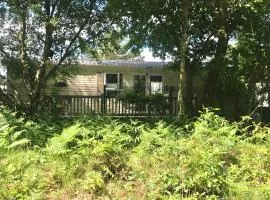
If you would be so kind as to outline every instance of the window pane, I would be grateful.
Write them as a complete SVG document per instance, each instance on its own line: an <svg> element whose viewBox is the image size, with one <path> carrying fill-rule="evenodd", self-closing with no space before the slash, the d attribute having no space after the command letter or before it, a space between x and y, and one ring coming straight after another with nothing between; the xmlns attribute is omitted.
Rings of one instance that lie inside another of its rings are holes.
<svg viewBox="0 0 270 200"><path fill-rule="evenodd" d="M106 74L106 83L116 83L117 85L117 74Z"/></svg>
<svg viewBox="0 0 270 200"><path fill-rule="evenodd" d="M134 78L134 86L135 92L141 93L145 94L146 82L146 76L144 75L135 75Z"/></svg>
<svg viewBox="0 0 270 200"><path fill-rule="evenodd" d="M154 93L162 93L162 82L151 82L151 91L152 95Z"/></svg>
<svg viewBox="0 0 270 200"><path fill-rule="evenodd" d="M158 75L154 75L150 76L150 90L151 94L158 93L162 93L162 76Z"/></svg>
<svg viewBox="0 0 270 200"><path fill-rule="evenodd" d="M162 82L162 76L158 75L151 75L150 77L150 81L153 82Z"/></svg>
<svg viewBox="0 0 270 200"><path fill-rule="evenodd" d="M118 74L106 74L106 88L109 89L117 89L118 87Z"/></svg>

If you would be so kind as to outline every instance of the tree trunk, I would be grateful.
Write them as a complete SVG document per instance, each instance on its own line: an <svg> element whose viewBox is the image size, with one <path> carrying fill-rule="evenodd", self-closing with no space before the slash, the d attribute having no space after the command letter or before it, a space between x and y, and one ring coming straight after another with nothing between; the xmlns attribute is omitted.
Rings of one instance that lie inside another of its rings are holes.
<svg viewBox="0 0 270 200"><path fill-rule="evenodd" d="M185 83L184 103L186 114L188 114L188 116L194 116L194 112L193 99L193 78L194 74L193 72L194 68L193 67L193 63L187 63L186 61L185 70L186 77L185 75L186 81L185 79L186 85Z"/></svg>
<svg viewBox="0 0 270 200"><path fill-rule="evenodd" d="M206 84L203 101L206 106L222 106L219 104L218 97L218 93L222 91L220 87L219 89L220 74L225 66L225 58L227 51L229 38L227 30L227 23L226 6L225 8L221 5L217 3L216 5L219 11L216 13L215 18L215 22L217 25L219 29L217 31L217 36L218 40L217 43L216 52L213 59L209 65L209 71Z"/></svg>
<svg viewBox="0 0 270 200"><path fill-rule="evenodd" d="M45 78L47 66L49 61L50 61L50 57L53 37L53 27L51 23L51 11L50 0L46 0L45 3L46 22L45 29L45 42L43 52L42 63L39 67L39 69L36 73L35 88L34 93L31 99L30 100L30 112L31 116L39 111L39 107L41 102L42 92L45 88L46 82Z"/></svg>
<svg viewBox="0 0 270 200"><path fill-rule="evenodd" d="M254 80L249 80L248 83L249 100L248 111L248 113L250 113L255 109L257 105L256 98L256 81Z"/></svg>
<svg viewBox="0 0 270 200"><path fill-rule="evenodd" d="M5 105L6 105L11 109L13 110L14 108L14 102L12 97L5 92L0 88L0 102L1 102Z"/></svg>
<svg viewBox="0 0 270 200"><path fill-rule="evenodd" d="M179 118L180 118L186 115L186 110L184 101L186 90L187 83L186 82L186 55L187 47L188 33L188 29L189 9L189 0L182 0L181 4L182 16L182 22L181 33L182 31L179 47L180 45L180 60L181 58L180 67L180 79L178 95L179 111Z"/></svg>

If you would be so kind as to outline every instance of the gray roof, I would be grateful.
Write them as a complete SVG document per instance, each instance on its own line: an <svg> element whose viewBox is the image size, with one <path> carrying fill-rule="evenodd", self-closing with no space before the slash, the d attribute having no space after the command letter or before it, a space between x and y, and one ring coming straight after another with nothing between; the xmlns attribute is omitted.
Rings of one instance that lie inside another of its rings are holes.
<svg viewBox="0 0 270 200"><path fill-rule="evenodd" d="M130 67L142 67L142 68L146 67L157 68L161 68L168 64L167 62L150 62L139 60L110 60L100 61L84 60L80 60L79 63L85 65L92 65L109 66L113 66Z"/></svg>

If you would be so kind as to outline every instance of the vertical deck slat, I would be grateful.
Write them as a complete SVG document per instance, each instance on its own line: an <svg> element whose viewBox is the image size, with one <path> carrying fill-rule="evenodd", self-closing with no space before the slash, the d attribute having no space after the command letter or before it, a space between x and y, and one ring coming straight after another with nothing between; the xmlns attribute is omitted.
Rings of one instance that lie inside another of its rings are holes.
<svg viewBox="0 0 270 200"><path fill-rule="evenodd" d="M89 97L87 97L87 114L89 114Z"/></svg>
<svg viewBox="0 0 270 200"><path fill-rule="evenodd" d="M77 114L85 114L93 112L97 114L103 114L118 115L147 116L155 115L162 116L168 115L173 116L177 116L179 108L176 97L169 97L161 103L160 101L161 109L155 109L149 110L149 104L143 103L136 104L129 101L118 100L114 97L98 96L66 96L62 95L56 97L57 104L61 106L63 114L70 114L68 115Z"/></svg>
<svg viewBox="0 0 270 200"><path fill-rule="evenodd" d="M94 98L90 97L90 103L91 101L90 108L91 113L93 109L93 99Z"/></svg>
<svg viewBox="0 0 270 200"><path fill-rule="evenodd" d="M83 114L85 114L85 97L82 98L83 102Z"/></svg>
<svg viewBox="0 0 270 200"><path fill-rule="evenodd" d="M123 101L121 101L122 106L121 107L121 111L122 109L121 114L123 115L124 106Z"/></svg>
<svg viewBox="0 0 270 200"><path fill-rule="evenodd" d="M118 104L118 114L120 114L120 107L121 109L120 104L121 101L119 99Z"/></svg>

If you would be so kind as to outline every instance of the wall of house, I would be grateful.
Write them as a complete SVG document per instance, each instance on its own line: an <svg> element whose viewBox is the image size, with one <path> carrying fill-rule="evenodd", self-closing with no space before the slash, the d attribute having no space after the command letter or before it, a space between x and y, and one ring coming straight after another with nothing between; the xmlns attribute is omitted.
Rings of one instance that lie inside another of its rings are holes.
<svg viewBox="0 0 270 200"><path fill-rule="evenodd" d="M93 96L97 95L98 90L97 89L97 74L82 75L80 74L71 79L67 81L67 86L63 87L58 87L58 93L61 95L86 95Z"/></svg>
<svg viewBox="0 0 270 200"><path fill-rule="evenodd" d="M55 92L61 95L74 95L95 96L99 96L104 93L104 73L123 73L123 83L124 89L132 88L134 87L133 83L134 75L146 75L146 89L149 93L150 89L150 75L162 75L164 89L173 86L175 91L172 94L172 96L176 97L179 86L179 73L170 71L163 68L136 67L118 66L101 66L85 65L81 65L76 69L77 73L76 77L67 81L67 85L64 87L57 87L50 81L45 92L48 94L55 93ZM193 92L199 97L203 96L204 87L205 83L200 76L195 76L193 79ZM19 81L14 81L15 85L23 91L25 90L25 87L19 87ZM13 87L9 87L10 91ZM23 94L24 92L19 93Z"/></svg>
<svg viewBox="0 0 270 200"><path fill-rule="evenodd" d="M108 73L123 73L123 83L124 89L133 88L133 79L134 75L146 75L146 79L147 91L149 91L150 83L150 75L162 75L163 83L163 87L168 86L173 86L175 91L174 90L173 96L176 96L177 94L179 79L178 73L166 70L162 68L150 68L138 67L116 66L98 66L80 65L77 71L77 76L73 79L69 81L67 86L62 88L58 88L60 94L64 95L92 95L90 96L100 95L104 92L103 89L103 82L104 84L103 74Z"/></svg>

